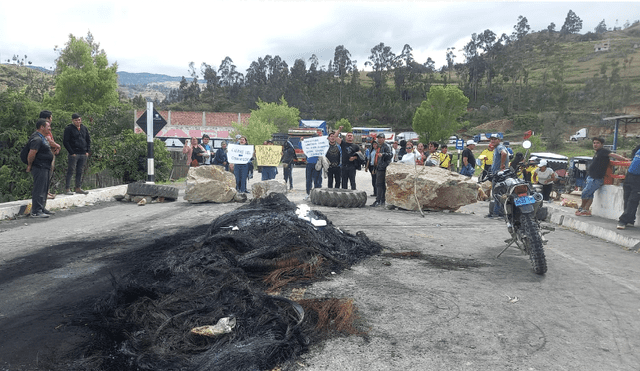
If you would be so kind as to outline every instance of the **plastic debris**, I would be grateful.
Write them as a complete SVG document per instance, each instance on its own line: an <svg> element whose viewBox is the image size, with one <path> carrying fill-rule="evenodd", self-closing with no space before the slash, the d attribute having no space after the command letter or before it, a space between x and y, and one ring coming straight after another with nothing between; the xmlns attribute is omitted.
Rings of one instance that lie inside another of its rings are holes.
<svg viewBox="0 0 640 371"><path fill-rule="evenodd" d="M197 327L192 329L190 333L206 336L213 337L224 334L231 333L236 324L236 320L235 317L224 317L219 320L215 325L210 325Z"/></svg>

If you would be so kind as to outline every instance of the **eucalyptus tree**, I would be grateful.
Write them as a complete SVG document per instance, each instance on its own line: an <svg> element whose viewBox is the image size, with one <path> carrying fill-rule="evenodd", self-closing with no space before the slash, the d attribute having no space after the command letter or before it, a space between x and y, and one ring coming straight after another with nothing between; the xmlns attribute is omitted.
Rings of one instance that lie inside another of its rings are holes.
<svg viewBox="0 0 640 371"><path fill-rule="evenodd" d="M374 93L379 99L382 98L383 93L386 86L386 81L387 79L386 74L396 67L397 62L396 55L391 51L391 47L385 46L383 42L382 42L371 49L371 54L368 61L364 63L367 66L371 66L373 70L372 75L374 82Z"/></svg>
<svg viewBox="0 0 640 371"><path fill-rule="evenodd" d="M565 21L560 31L561 35L565 35L578 33L582 28L582 20L576 15L577 14L570 9L565 19Z"/></svg>
<svg viewBox="0 0 640 371"><path fill-rule="evenodd" d="M219 87L220 78L217 74L215 69L210 65L203 62L201 65L201 71L203 78L206 82L206 86L203 90L203 94L206 99L210 99L213 106L215 103L216 93Z"/></svg>
<svg viewBox="0 0 640 371"><path fill-rule="evenodd" d="M340 45L335 48L334 54L333 65L333 70L334 74L338 77L339 81L339 99L338 104L341 105L342 103L342 91L345 84L345 80L349 73L351 73L353 69L350 52L342 45Z"/></svg>

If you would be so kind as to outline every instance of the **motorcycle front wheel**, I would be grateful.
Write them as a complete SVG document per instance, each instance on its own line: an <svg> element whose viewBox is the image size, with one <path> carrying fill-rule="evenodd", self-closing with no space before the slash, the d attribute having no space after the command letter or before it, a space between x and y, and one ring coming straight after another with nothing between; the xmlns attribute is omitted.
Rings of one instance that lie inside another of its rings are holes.
<svg viewBox="0 0 640 371"><path fill-rule="evenodd" d="M546 273L547 269L546 259L543 248L543 242L536 223L532 214L521 214L520 219L520 227L524 235L523 242L530 258L533 270L535 273L541 275Z"/></svg>

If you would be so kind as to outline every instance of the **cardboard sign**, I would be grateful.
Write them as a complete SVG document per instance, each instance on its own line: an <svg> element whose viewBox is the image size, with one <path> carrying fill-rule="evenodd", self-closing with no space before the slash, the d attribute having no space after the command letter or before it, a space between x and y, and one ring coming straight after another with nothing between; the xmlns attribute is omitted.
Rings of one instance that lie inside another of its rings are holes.
<svg viewBox="0 0 640 371"><path fill-rule="evenodd" d="M254 145L247 145L229 144L227 150L227 156L230 164L244 164L248 163L251 159L254 151Z"/></svg>
<svg viewBox="0 0 640 371"><path fill-rule="evenodd" d="M302 142L302 147L304 154L308 157L320 156L324 156L329 148L328 136L323 136L321 137L305 138Z"/></svg>
<svg viewBox="0 0 640 371"><path fill-rule="evenodd" d="M256 152L257 166L277 166L279 165L282 153L282 146L276 145L255 145Z"/></svg>

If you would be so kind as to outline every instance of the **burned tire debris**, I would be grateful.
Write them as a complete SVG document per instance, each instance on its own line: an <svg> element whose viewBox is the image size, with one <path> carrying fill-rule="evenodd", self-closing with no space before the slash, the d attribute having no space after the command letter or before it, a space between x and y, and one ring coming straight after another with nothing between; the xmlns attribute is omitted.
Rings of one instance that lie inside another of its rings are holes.
<svg viewBox="0 0 640 371"><path fill-rule="evenodd" d="M295 287L300 287L344 269L382 250L382 246L368 239L364 233L351 234L337 229L322 213L310 211L306 220L296 214L297 206L281 194L274 193L243 206L214 220L204 235L183 243L156 258L144 263L144 267L120 279L113 278L113 291L95 304L91 320L83 323L91 327L95 335L85 347L66 357L64 370L262 370L295 368L295 359L308 349L309 345L328 336L359 333L355 324L357 312L352 300L347 298L306 298L296 302L286 297L285 292ZM236 326L230 332L212 337L199 335L190 331L201 326L214 325L224 317ZM312 219L326 221L326 226L318 227L310 223Z"/></svg>

